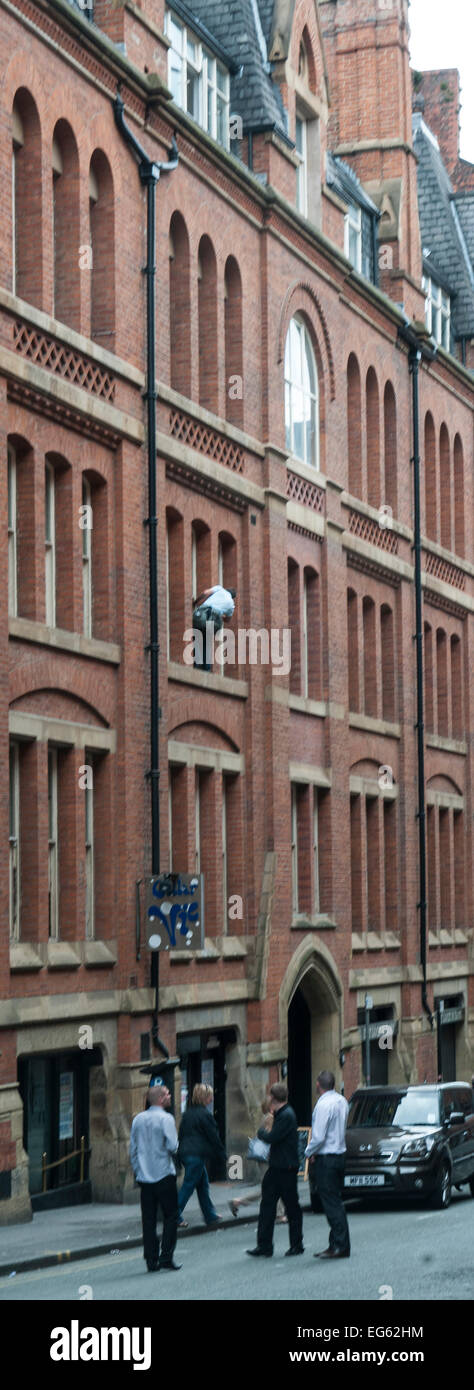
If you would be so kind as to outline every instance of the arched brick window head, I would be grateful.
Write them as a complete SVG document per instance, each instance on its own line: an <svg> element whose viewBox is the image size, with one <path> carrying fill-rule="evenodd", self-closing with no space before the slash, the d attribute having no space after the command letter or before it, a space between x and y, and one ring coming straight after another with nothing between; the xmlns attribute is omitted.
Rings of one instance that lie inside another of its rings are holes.
<svg viewBox="0 0 474 1390"><path fill-rule="evenodd" d="M225 273L225 365L226 387L226 419L242 429L244 421L243 376L243 335L242 312L242 285L239 267L235 258L231 255L226 262Z"/></svg>
<svg viewBox="0 0 474 1390"><path fill-rule="evenodd" d="M66 121L60 120L55 127L52 152L53 203L54 317L80 332L80 284L81 270L80 265L79 166L77 146L72 130Z"/></svg>
<svg viewBox="0 0 474 1390"><path fill-rule="evenodd" d="M348 361L347 372L347 418L348 440L348 484L350 494L356 497L361 497L362 487L362 437L361 414L361 385L359 365L355 355L351 354Z"/></svg>
<svg viewBox="0 0 474 1390"><path fill-rule="evenodd" d="M91 276L91 337L109 350L114 350L115 310L115 251L114 228L114 191L111 171L107 158L101 150L96 150L91 159L89 177L90 243L92 255ZM83 274L88 273L84 267Z"/></svg>
<svg viewBox="0 0 474 1390"><path fill-rule="evenodd" d="M12 290L14 294L39 308L43 308L42 295L42 199L41 176L41 135L39 119L35 104L27 90L22 87L16 94L12 115Z"/></svg>
<svg viewBox="0 0 474 1390"><path fill-rule="evenodd" d="M217 330L218 326L217 311L217 266L215 252L209 237L203 236L200 241L198 263L198 310L199 332L199 404L215 414L218 414L218 351Z"/></svg>
<svg viewBox="0 0 474 1390"><path fill-rule="evenodd" d="M189 398L191 394L191 312L190 289L190 263L189 240L186 225L180 213L175 212L171 218L169 237L169 282L170 304L170 383L172 388Z"/></svg>

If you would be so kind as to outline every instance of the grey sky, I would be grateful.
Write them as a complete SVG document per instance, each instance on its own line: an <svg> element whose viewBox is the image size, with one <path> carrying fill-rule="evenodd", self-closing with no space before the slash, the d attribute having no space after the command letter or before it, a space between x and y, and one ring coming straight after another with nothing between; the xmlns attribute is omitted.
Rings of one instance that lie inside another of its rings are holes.
<svg viewBox="0 0 474 1390"><path fill-rule="evenodd" d="M453 67L459 69L461 80L461 156L474 163L474 84L472 80L472 72L474 49L474 0L410 0L410 25L411 33L410 50L412 67L419 70L428 70Z"/></svg>

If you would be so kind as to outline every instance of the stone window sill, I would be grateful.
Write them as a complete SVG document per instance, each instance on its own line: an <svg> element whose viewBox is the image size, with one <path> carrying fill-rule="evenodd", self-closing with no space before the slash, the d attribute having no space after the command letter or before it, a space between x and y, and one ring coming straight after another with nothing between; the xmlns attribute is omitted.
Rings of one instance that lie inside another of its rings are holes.
<svg viewBox="0 0 474 1390"><path fill-rule="evenodd" d="M189 963L193 960L199 962L222 959L241 959L247 957L247 946L241 937L230 936L207 938L204 950L192 951L172 949L168 952L171 963Z"/></svg>
<svg viewBox="0 0 474 1390"><path fill-rule="evenodd" d="M117 949L115 941L84 940L72 942L59 940L32 943L24 941L10 942L10 971L16 973L22 971L38 971L46 966L49 970L78 969L82 964L87 968L113 967L117 962Z"/></svg>
<svg viewBox="0 0 474 1390"><path fill-rule="evenodd" d="M309 917L304 914L293 914L291 925L291 930L307 930L336 929L337 924L327 913L313 914Z"/></svg>

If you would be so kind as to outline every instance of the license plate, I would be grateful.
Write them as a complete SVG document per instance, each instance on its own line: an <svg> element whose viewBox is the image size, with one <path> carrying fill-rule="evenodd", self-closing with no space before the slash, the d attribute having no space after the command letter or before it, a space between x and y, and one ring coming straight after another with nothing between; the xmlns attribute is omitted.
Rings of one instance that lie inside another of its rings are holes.
<svg viewBox="0 0 474 1390"><path fill-rule="evenodd" d="M385 1185L385 1178L383 1174L376 1174L374 1175L346 1175L344 1180L345 1186L352 1187L368 1187Z"/></svg>

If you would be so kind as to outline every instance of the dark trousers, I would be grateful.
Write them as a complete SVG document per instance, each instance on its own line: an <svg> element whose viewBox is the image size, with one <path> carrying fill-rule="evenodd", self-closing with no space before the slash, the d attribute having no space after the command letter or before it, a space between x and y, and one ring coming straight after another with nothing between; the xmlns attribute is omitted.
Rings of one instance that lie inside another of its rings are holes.
<svg viewBox="0 0 474 1390"><path fill-rule="evenodd" d="M194 659L194 668L207 671L212 671L211 660L213 638L216 632L222 628L224 621L223 616L218 612L208 607L198 607L193 614L193 628L196 634L199 633L199 637L195 636L195 648L198 654ZM199 651L202 651L202 659L199 660Z"/></svg>
<svg viewBox="0 0 474 1390"><path fill-rule="evenodd" d="M273 1234L278 1198L282 1199L288 1218L290 1247L299 1246L302 1242L302 1213L298 1198L297 1179L297 1169L292 1170L269 1167L264 1176L262 1186L262 1198L260 1207L257 1238L257 1246L267 1253L273 1253Z"/></svg>
<svg viewBox="0 0 474 1390"><path fill-rule="evenodd" d="M144 1257L148 1265L154 1265L160 1258L163 1263L171 1261L177 1240L178 1216L178 1200L176 1179L175 1175L170 1175L155 1183L140 1183L140 1192L144 1251ZM160 1254L160 1243L156 1228L159 1206L163 1215L163 1228Z"/></svg>
<svg viewBox="0 0 474 1390"><path fill-rule="evenodd" d="M350 1251L350 1238L347 1218L342 1198L345 1162L345 1154L327 1154L315 1156L315 1176L318 1193L330 1227L329 1246L332 1249Z"/></svg>

